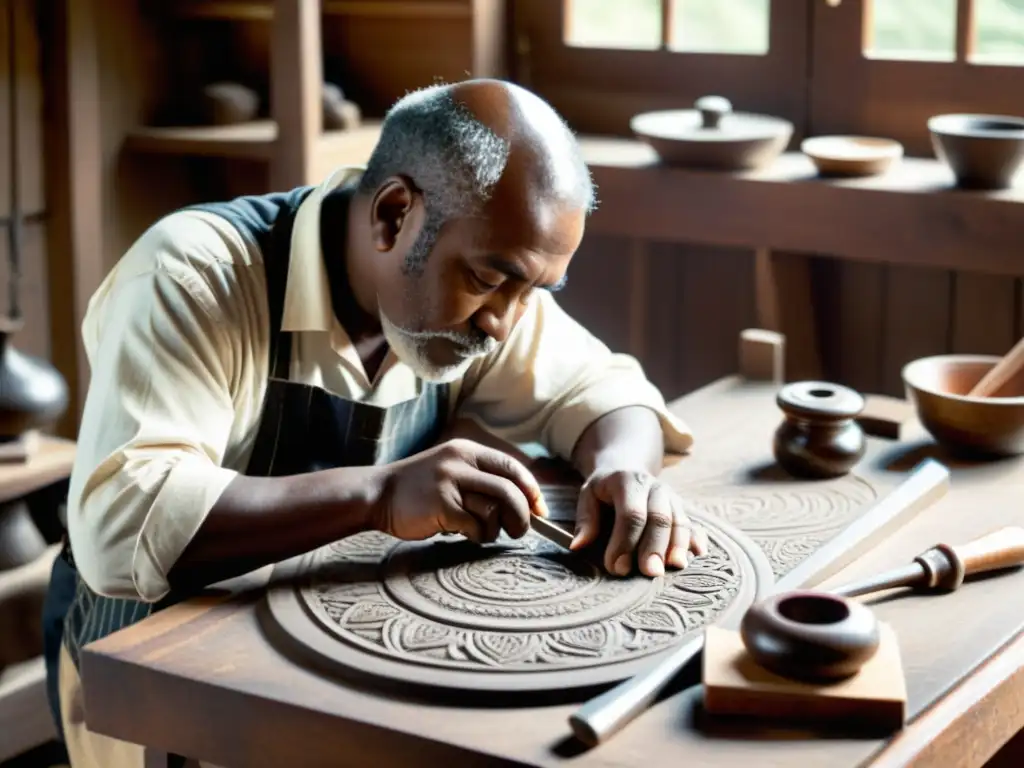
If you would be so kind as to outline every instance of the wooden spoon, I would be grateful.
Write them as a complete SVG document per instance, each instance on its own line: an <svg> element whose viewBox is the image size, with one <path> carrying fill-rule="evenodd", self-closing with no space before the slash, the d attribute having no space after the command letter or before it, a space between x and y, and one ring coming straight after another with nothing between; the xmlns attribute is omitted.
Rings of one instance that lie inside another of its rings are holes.
<svg viewBox="0 0 1024 768"><path fill-rule="evenodd" d="M967 394L971 397L990 397L996 393L1024 367L1024 338L1022 338Z"/></svg>

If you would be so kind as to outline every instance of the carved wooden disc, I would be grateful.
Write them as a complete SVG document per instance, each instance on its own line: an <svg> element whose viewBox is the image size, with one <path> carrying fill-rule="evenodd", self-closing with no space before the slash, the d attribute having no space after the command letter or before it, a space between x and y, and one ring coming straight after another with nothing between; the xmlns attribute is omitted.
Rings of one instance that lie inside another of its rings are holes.
<svg viewBox="0 0 1024 768"><path fill-rule="evenodd" d="M382 534L365 533L335 543L280 568L268 597L271 615L290 640L336 671L369 675L400 683L456 690L535 691L592 687L624 679L723 615L744 612L773 583L772 569L759 547L742 532L710 515L695 514L708 530L712 548L683 571L671 571L661 579L611 577L579 555L569 553L531 531L521 540L502 539L483 548L461 539L441 537L424 542L402 542Z"/></svg>
<svg viewBox="0 0 1024 768"><path fill-rule="evenodd" d="M754 487L733 484L697 483L687 488L685 498L687 514L694 507L714 514L743 530L762 548L769 560L776 578L784 575L843 530L878 499L878 491L861 477L851 474L838 478L810 483L805 481L776 480Z"/></svg>

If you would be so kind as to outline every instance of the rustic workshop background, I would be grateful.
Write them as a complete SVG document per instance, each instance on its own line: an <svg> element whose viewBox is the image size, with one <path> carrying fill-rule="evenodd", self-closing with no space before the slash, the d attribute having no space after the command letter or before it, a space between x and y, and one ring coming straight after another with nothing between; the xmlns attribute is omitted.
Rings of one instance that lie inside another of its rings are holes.
<svg viewBox="0 0 1024 768"><path fill-rule="evenodd" d="M785 332L790 378L824 377L867 392L902 394L900 368L914 358L942 352L1004 353L1024 332L1024 191L960 192L934 181L942 170L929 141L927 118L949 112L1019 114L1024 110L1024 0L325 0L276 24L273 0L3 0L0 38L0 224L22 223L19 254L0 236L0 317L10 311L13 265L25 324L10 338L19 350L51 361L69 383L73 400L58 433L73 439L89 379L79 329L89 298L113 263L151 222L180 205L320 181L337 164L365 161L386 106L412 88L471 76L510 77L549 99L581 134L602 200L561 298L568 310L615 349L635 353L669 400L737 369L737 332L753 325ZM781 117L794 122L793 151L804 137L827 133L877 135L902 141L909 159L893 174L864 183L820 182L798 174L765 178L658 169L629 132L630 117L650 108L687 108L706 93L726 96L737 110ZM233 126L184 126L204 86L218 81L243 84L262 99L258 119ZM338 85L362 113L359 128L325 131L312 115L324 80Z"/></svg>
<svg viewBox="0 0 1024 768"><path fill-rule="evenodd" d="M804 135L844 132L886 136L903 141L909 155L933 157L925 122L940 112L1014 112L1024 89L1024 33L1013 29L1021 0L632 0L377 0L370 2L324 1L320 41L324 76L361 107L367 129L313 163L313 176L327 172L331 158L357 162L371 147L373 122L393 99L412 88L469 74L511 76L551 100L582 135L629 135L628 117L646 108L687 107L703 93L723 94L740 110L784 117L795 123L794 147ZM792 373L821 375L867 391L900 393L899 368L913 357L949 351L1003 353L1024 329L1024 309L1015 264L977 267L988 247L1020 232L1018 206L961 196L941 207L920 193L881 225L870 214L907 195L898 176L858 208L833 211L841 226L802 215L799 198L780 216L775 186L758 190L752 202L721 212L695 236L669 222L653 235L622 195L605 200L571 272L564 304L613 347L637 353L669 399L736 369L736 331L752 324L789 326ZM271 40L271 3L257 0L8 0L16 6L20 45L17 73L22 208L27 217L22 303L28 317L18 347L51 358L81 399L88 375L77 339L84 305L104 273L148 223L179 205L229 194L267 189L277 156L270 123L205 133L201 128L158 133L152 127L175 123L175 108L213 80L230 80L272 92L271 57L302 59L296 39ZM827 252L798 254L745 247L713 247L761 215L757 228L799 241L800 230L826 230L840 252L851 242L855 258L836 260ZM780 318L754 290L757 264L774 269L792 296ZM682 182L671 203L681 211L705 204ZM654 170L629 167L631 186L649 186ZM70 409L62 430L73 437L77 409ZM13 79L0 55L0 82L6 90ZM0 180L0 212L9 210L6 180ZM0 125L0 157L5 156L6 127ZM942 244L952 230L966 243ZM736 198L750 199L736 179ZM874 249L876 239L900 246Z"/></svg>

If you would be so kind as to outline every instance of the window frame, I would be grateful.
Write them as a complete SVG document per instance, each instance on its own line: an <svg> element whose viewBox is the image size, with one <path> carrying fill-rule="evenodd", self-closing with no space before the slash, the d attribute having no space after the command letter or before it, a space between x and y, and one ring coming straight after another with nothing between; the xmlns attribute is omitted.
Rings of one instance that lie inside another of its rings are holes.
<svg viewBox="0 0 1024 768"><path fill-rule="evenodd" d="M1024 93L1024 64L972 63L968 58L973 40L973 0L957 0L956 60L930 61L870 58L863 53L869 28L870 0L844 0L836 7L824 2L815 5L812 36L814 77L809 90L811 127L816 134L850 133L888 137L901 142L909 155L930 156L933 152L927 125L929 117L946 113L1021 114L1020 94Z"/></svg>
<svg viewBox="0 0 1024 768"><path fill-rule="evenodd" d="M567 45L562 38L567 3L562 0L517 0L513 5L513 71L517 81L548 99L579 132L630 136L629 119L636 113L652 109L691 108L696 98L711 93L727 96L738 111L772 114L794 121L798 141L807 118L806 88L811 0L770 0L769 51L765 54L710 53L669 50L665 47L667 30L663 30L661 49L652 50L588 48ZM667 18L668 0L663 0L663 18ZM795 12L779 13L781 7Z"/></svg>
<svg viewBox="0 0 1024 768"><path fill-rule="evenodd" d="M768 53L764 55L705 53L667 50L663 33L661 50L588 48L569 46L563 40L566 0L517 0L513 5L513 73L517 80L549 100L578 132L630 136L629 119L641 111L690 107L698 96L713 93L728 97L736 110L773 115L791 120L795 127L791 149L806 135L851 134L889 137L902 142L908 155L931 156L933 152L926 122L934 115L948 112L1021 113L1018 94L1024 93L1024 65L970 62L967 58L973 36L973 0L957 0L957 55L955 61L925 61L870 58L864 54L870 0L771 0Z"/></svg>

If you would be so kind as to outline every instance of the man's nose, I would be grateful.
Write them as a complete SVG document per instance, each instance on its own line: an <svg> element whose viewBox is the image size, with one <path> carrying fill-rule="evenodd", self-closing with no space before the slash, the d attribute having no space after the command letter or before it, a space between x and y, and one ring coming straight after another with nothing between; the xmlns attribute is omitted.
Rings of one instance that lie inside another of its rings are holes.
<svg viewBox="0 0 1024 768"><path fill-rule="evenodd" d="M478 328L499 343L503 343L511 333L517 321L519 314L516 309L519 305L518 301L495 300L479 311L476 321Z"/></svg>

